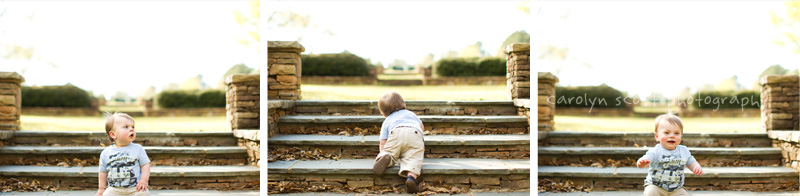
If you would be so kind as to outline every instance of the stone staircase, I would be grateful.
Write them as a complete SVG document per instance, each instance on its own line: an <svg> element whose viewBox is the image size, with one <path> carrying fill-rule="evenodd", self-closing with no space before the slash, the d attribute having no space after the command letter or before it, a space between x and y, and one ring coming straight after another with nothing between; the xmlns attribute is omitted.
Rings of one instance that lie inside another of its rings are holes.
<svg viewBox="0 0 800 196"><path fill-rule="evenodd" d="M571 183L575 187L587 188L594 191L643 190L643 183L648 170L635 167L635 161L656 143L652 133L596 132L550 131L552 132L539 132L538 165L538 175L540 180L545 179L560 183ZM772 147L772 143L766 133L685 133L682 140L682 145L686 145L703 168L705 173L701 176L695 175L687 169L684 172L686 177L685 186L688 190L723 190L746 191L798 191L798 180L800 176L797 171L782 164L782 153L780 149Z"/></svg>
<svg viewBox="0 0 800 196"><path fill-rule="evenodd" d="M530 148L529 119L517 114L521 107L530 107L521 100L516 103L511 101L406 101L407 108L418 115L425 126L425 157L420 180L430 187L465 190L470 189L528 190L530 185ZM270 156L268 183L270 187L279 187L289 184L306 187L336 187L350 189L367 189L375 187L405 191L404 179L397 175L399 166L390 167L382 176L373 174L372 165L378 153L379 139L379 130L384 118L378 114L377 101L296 101L287 115L277 119L278 134L272 135L268 142ZM270 188L270 193L282 193L277 189ZM317 158L307 158L311 153Z"/></svg>
<svg viewBox="0 0 800 196"><path fill-rule="evenodd" d="M248 165L248 153L246 148L237 146L237 139L231 131L221 132L138 132L134 143L143 144L151 161L151 169L150 188L155 190L162 189L174 189L257 190L259 186L259 167ZM61 190L79 189L96 189L98 182L98 156L105 147L110 145L105 132L99 131L16 131L9 145L0 147L0 179L13 178L23 182L37 181L43 186L49 185L57 187Z"/></svg>

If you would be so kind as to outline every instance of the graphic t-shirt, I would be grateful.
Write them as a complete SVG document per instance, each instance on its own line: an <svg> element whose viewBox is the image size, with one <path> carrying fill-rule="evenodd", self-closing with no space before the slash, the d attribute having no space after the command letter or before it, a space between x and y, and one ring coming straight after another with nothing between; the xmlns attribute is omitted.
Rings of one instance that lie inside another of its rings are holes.
<svg viewBox="0 0 800 196"><path fill-rule="evenodd" d="M108 172L107 177L107 186L113 187L128 188L135 187L140 179L141 175L141 165L144 165L150 162L150 161L143 147L138 144L132 143L127 146L118 148L113 145L103 150L101 153L99 164L99 172Z"/></svg>
<svg viewBox="0 0 800 196"><path fill-rule="evenodd" d="M651 161L649 168L647 177L645 180L645 184L650 184L658 186L668 191L673 191L683 186L684 182L684 170L685 166L694 163L696 160L690 153L687 147L679 144L674 150L668 150L662 147L661 144L657 144L654 148L648 150L646 154L643 157Z"/></svg>
<svg viewBox="0 0 800 196"><path fill-rule="evenodd" d="M411 126L416 128L422 131L421 126L422 122L414 113L406 109L402 109L394 112L387 116L383 123L381 127L381 131L379 139L388 139L389 132L393 129L399 126Z"/></svg>

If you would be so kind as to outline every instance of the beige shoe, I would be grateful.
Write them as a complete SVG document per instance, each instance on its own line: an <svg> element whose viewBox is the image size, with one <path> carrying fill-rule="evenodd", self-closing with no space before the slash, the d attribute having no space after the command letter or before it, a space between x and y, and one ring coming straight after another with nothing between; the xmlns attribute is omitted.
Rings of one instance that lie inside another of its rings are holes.
<svg viewBox="0 0 800 196"><path fill-rule="evenodd" d="M387 154L383 156L378 158L374 164L373 169L373 170L376 175L379 175L383 174L387 167L388 169L389 165L389 164L391 160L391 156Z"/></svg>

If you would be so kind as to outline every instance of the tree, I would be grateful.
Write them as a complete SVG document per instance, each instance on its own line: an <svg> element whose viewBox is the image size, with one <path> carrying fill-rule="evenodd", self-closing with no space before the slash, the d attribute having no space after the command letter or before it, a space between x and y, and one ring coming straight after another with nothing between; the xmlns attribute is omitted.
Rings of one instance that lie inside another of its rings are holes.
<svg viewBox="0 0 800 196"><path fill-rule="evenodd" d="M218 89L225 89L226 87L225 83L224 83L226 78L232 75L239 74L253 74L257 73L258 70L256 70L245 65L240 63L233 66L227 70L218 83L217 88Z"/></svg>
<svg viewBox="0 0 800 196"><path fill-rule="evenodd" d="M508 36L498 50L496 56L501 57L505 57L505 53L504 48L509 45L516 43L530 43L530 36L526 31L522 30L523 31L517 31Z"/></svg>
<svg viewBox="0 0 800 196"><path fill-rule="evenodd" d="M36 10L19 16L12 15L4 1L0 0L0 25L0 37L5 38L6 39L0 39L0 60L12 62L2 64L8 64L19 67L18 69L21 75L26 75L30 68L36 67L57 68L57 66L51 61L45 59L41 56L37 55L35 46L29 46L24 43L18 42L8 33L16 29L25 28L19 24L30 24L35 21ZM9 24L17 24L19 25L7 25Z"/></svg>
<svg viewBox="0 0 800 196"><path fill-rule="evenodd" d="M772 65L763 71L756 80L753 84L752 90L758 90L761 88L760 79L764 77L765 76L772 75L800 75L800 74L798 74L798 69L792 70L793 71L788 70L777 64L776 65Z"/></svg>
<svg viewBox="0 0 800 196"><path fill-rule="evenodd" d="M282 27L295 29L301 31L297 33L297 41L302 41L303 37L304 37L306 32L313 29L319 30L322 34L330 36L335 34L327 28L323 29L317 24L312 23L311 15L307 14L298 14L287 8L285 9L281 9L270 14L267 18L267 23L268 28L273 26L276 27Z"/></svg>
<svg viewBox="0 0 800 196"><path fill-rule="evenodd" d="M728 78L721 81L714 87L718 91L736 91L744 89L741 84L739 84L737 76L733 76L730 78Z"/></svg>
<svg viewBox="0 0 800 196"><path fill-rule="evenodd" d="M238 11L233 12L236 21L245 31L245 35L240 36L238 39L239 42L247 47L251 47L251 45L256 45L255 47L258 52L260 52L260 47L257 46L260 42L259 24L260 22L260 0L248 0L250 11L249 15L246 15Z"/></svg>
<svg viewBox="0 0 800 196"><path fill-rule="evenodd" d="M485 56L485 52L482 48L482 43L479 41L472 45L469 45L460 51L459 56L459 57L466 58L481 57Z"/></svg>
<svg viewBox="0 0 800 196"><path fill-rule="evenodd" d="M203 90L208 89L208 86L204 83L202 79L202 75L199 74L196 76L188 79L181 84L180 87L181 90Z"/></svg>
<svg viewBox="0 0 800 196"><path fill-rule="evenodd" d="M771 20L778 30L782 35L774 40L776 44L782 47L788 48L795 54L800 54L800 0L795 0L791 1L785 1L784 4L786 8L785 14L778 14L774 12L770 12Z"/></svg>

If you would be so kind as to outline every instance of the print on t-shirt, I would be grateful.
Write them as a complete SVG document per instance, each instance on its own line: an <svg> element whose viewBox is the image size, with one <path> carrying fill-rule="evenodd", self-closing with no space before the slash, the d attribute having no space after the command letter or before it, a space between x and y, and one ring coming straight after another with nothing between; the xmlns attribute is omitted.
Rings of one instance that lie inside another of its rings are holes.
<svg viewBox="0 0 800 196"><path fill-rule="evenodd" d="M125 188L134 187L137 183L137 177L134 171L134 167L136 167L136 159L132 157L126 152L120 152L115 154L114 154L109 157L109 163L107 164L108 176L107 183L108 181L108 186L117 187L127 187Z"/></svg>
<svg viewBox="0 0 800 196"><path fill-rule="evenodd" d="M683 171L687 160L683 160L680 156L676 155L662 155L661 159L655 164L658 164L652 172L652 184L663 188L668 191L674 191L680 187L683 176Z"/></svg>

